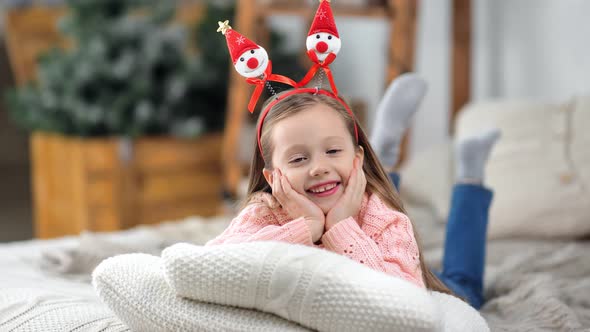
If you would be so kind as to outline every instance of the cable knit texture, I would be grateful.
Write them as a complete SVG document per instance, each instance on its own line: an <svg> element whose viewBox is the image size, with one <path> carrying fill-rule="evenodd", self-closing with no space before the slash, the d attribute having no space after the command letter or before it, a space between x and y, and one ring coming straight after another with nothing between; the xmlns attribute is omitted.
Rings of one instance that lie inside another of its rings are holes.
<svg viewBox="0 0 590 332"><path fill-rule="evenodd" d="M490 331L478 312L465 303L449 295L427 291L399 278L393 278L338 255L314 248L277 242L260 242L204 247L181 244L166 249L163 259L145 254L126 254L107 259L100 264L93 273L93 284L100 298L128 327L135 331L309 331L305 327L272 314L299 320L307 326L317 326L319 331L436 331L455 332ZM207 303L178 296L177 291L213 302ZM48 318L62 317L71 306L66 306L66 311L50 311ZM53 321L45 320L45 330L52 331ZM125 326L118 325L114 330L126 330ZM244 308L261 308L269 313Z"/></svg>
<svg viewBox="0 0 590 332"><path fill-rule="evenodd" d="M479 331L484 332L489 330L485 321L478 312L461 300L445 294L428 291L404 280L374 270L339 255L313 247L266 241L202 247L188 244L177 244L164 250L162 256L166 278L169 284L178 295L199 301L256 309L274 314L317 331Z"/></svg>
<svg viewBox="0 0 590 332"><path fill-rule="evenodd" d="M390 208L375 194L370 196L365 195L359 212L358 221L351 217L341 221L324 234L322 238L322 244L317 246L312 243L310 230L303 218L291 219L285 211L280 208L271 209L267 204L261 203L250 204L233 220L230 225L221 235L206 244L211 245L269 240L280 241L323 248L349 258L376 270L407 280L423 288L425 287L419 262L419 251L413 232L412 224L406 215Z"/></svg>
<svg viewBox="0 0 590 332"><path fill-rule="evenodd" d="M0 331L31 332L95 331L114 332L127 332L131 330L125 325L106 307L96 298L75 297L55 291L35 288L14 288L10 289L2 288L0 294ZM44 286L41 281L38 286Z"/></svg>
<svg viewBox="0 0 590 332"><path fill-rule="evenodd" d="M399 278L395 278L328 251L301 245L294 245L282 242L265 241L202 247L188 244L177 244L166 249L162 255L168 282L178 295L200 301L260 310L272 313L315 330L324 331L390 331L394 330L413 331L432 331L438 320L434 303L426 290Z"/></svg>
<svg viewBox="0 0 590 332"><path fill-rule="evenodd" d="M93 284L97 293L102 300L118 317L134 331L218 331L223 332L240 331L309 331L298 325L271 314L258 311L187 300L181 298L168 286L163 271L162 260L158 257L145 254L126 254L110 258L102 262L93 272ZM205 279L192 282L212 284L213 280Z"/></svg>

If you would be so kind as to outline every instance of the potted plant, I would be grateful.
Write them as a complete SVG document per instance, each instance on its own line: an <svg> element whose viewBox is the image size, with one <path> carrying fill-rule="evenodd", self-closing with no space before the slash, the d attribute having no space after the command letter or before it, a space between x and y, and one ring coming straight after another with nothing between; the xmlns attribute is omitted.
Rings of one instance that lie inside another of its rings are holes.
<svg viewBox="0 0 590 332"><path fill-rule="evenodd" d="M189 54L187 44L190 34L171 23L175 12L172 2L153 0L67 0L67 15L59 22L59 29L68 39L68 47L47 52L38 61L36 80L14 89L8 93L7 98L12 118L23 128L31 132L31 158L35 224L36 236L44 238L78 233L83 230L104 231L126 228L141 223L150 223L192 215L213 215L220 209L221 164L220 157L221 137L226 99L228 62L225 57L219 55L226 45L200 47L198 52ZM209 15L205 14L197 32L209 29L211 38L215 38L215 25L207 22Z"/></svg>

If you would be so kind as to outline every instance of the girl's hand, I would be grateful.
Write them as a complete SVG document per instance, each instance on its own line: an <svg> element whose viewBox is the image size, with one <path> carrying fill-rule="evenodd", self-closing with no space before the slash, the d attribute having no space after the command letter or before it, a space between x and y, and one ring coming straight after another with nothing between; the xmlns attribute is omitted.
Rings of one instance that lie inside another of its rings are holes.
<svg viewBox="0 0 590 332"><path fill-rule="evenodd" d="M361 205L366 186L366 178L364 172L360 163L359 158L355 158L353 169L349 177L347 186L343 194L331 210L327 214L325 223L326 231L328 230L339 222L351 216L357 216L360 210Z"/></svg>
<svg viewBox="0 0 590 332"><path fill-rule="evenodd" d="M323 234L324 230L325 217L323 212L320 207L304 196L294 190L291 186L287 178L277 169L274 169L272 176L272 182L271 186L273 195L281 205L291 218L295 218L304 217L311 231L313 242L317 242Z"/></svg>

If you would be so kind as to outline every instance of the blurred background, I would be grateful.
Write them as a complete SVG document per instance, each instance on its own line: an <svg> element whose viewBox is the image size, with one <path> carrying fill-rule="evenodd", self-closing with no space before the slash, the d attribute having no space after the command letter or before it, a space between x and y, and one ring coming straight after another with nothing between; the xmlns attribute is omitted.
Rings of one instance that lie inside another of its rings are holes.
<svg viewBox="0 0 590 332"><path fill-rule="evenodd" d="M76 234L84 230L109 231L195 215L207 216L228 213L226 201L237 198L250 154L251 120L245 107L251 88L233 73L223 35L216 32L217 21L228 19L235 29L268 49L273 63L273 72L301 78L309 65L304 55L305 37L318 2L314 1L266 1L46 0L2 0L0 7L0 87L3 101L0 105L0 242ZM517 99L559 103L588 92L590 79L590 20L590 1L581 0L347 0L332 0L343 48L332 68L340 92L348 98L368 131L381 94L392 79L403 72L415 71L427 80L430 90L416 117L403 152L406 159L452 137L455 116L464 105L488 100Z"/></svg>

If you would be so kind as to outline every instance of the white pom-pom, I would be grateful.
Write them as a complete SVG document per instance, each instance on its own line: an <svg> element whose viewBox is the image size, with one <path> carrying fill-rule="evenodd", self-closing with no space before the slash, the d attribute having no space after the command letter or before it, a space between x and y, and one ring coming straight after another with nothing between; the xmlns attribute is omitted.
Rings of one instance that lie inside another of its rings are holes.
<svg viewBox="0 0 590 332"><path fill-rule="evenodd" d="M267 53L265 49L261 47L255 49L249 50L241 54L239 58L235 62L234 66L237 72L241 75L247 78L252 78L261 76L265 71L269 64L269 58Z"/></svg>
<svg viewBox="0 0 590 332"><path fill-rule="evenodd" d="M317 56L320 61L324 61L329 54L333 53L337 55L340 50L341 46L341 39L332 34L324 32L320 32L308 36L306 40L306 46L308 51L311 50L315 51Z"/></svg>

